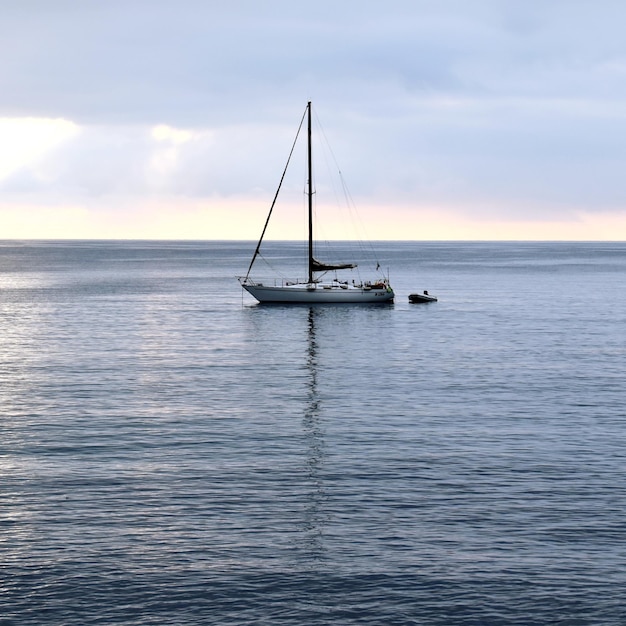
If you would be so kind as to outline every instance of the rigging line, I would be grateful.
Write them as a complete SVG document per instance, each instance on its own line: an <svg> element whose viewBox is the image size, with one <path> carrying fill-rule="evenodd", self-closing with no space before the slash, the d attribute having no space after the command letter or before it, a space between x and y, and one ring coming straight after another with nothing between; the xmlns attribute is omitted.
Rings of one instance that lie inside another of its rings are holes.
<svg viewBox="0 0 626 626"><path fill-rule="evenodd" d="M377 255L364 223L360 218L359 214L356 208L356 204L353 199L349 189L341 171L339 171L339 176L346 203L352 220L359 237L359 243L362 250L366 250L373 256L378 266L379 265Z"/></svg>
<svg viewBox="0 0 626 626"><path fill-rule="evenodd" d="M342 215L342 206L336 185L337 176L334 170L336 169L341 181L341 172L338 162L324 128L315 110L313 112L314 117L315 129L319 134L320 140L320 149L326 168L326 174L329 180L329 186L335 198L335 203L340 215ZM330 244L326 234L320 226L320 222L316 219L316 223L318 230L318 243L324 242L325 255L329 258L336 258L336 253ZM351 208L346 201L347 209Z"/></svg>
<svg viewBox="0 0 626 626"><path fill-rule="evenodd" d="M308 106L302 117L293 143L289 155L288 159L283 172L273 200L264 226L259 240L246 274L246 279L248 279L251 270L256 258L259 253L262 242L271 217L272 212L276 202L290 162L308 109Z"/></svg>
<svg viewBox="0 0 626 626"><path fill-rule="evenodd" d="M285 275L277 268L260 252L259 251L258 257L265 263L267 267L271 270L277 275L281 277L282 280L286 279Z"/></svg>
<svg viewBox="0 0 626 626"><path fill-rule="evenodd" d="M344 197L344 201L357 238L357 243L359 248L373 257L378 269L379 265L377 254L369 237L364 224L357 211L356 204L353 199L336 156L329 141L323 126L314 110L315 119L317 127L324 141L324 145L333 160L339 179Z"/></svg>

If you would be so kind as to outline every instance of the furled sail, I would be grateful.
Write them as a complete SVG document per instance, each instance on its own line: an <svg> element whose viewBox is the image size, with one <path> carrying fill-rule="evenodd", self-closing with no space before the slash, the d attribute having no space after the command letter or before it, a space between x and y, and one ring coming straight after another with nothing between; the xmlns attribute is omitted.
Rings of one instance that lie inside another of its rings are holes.
<svg viewBox="0 0 626 626"><path fill-rule="evenodd" d="M358 266L355 264L330 264L324 263L312 258L311 261L311 267L312 271L317 272L336 270L347 269L352 269Z"/></svg>

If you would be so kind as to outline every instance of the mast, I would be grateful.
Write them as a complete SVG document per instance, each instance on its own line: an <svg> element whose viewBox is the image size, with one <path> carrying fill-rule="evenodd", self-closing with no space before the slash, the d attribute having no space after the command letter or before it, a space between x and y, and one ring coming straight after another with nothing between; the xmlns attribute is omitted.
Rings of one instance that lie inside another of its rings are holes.
<svg viewBox="0 0 626 626"><path fill-rule="evenodd" d="M308 152L307 156L308 162L308 255L309 259L308 264L308 282L310 285L313 281L313 268L314 264L313 253L313 221L312 198L313 193L312 188L312 150L311 145L312 141L311 120L311 102L309 101L307 105L308 119Z"/></svg>

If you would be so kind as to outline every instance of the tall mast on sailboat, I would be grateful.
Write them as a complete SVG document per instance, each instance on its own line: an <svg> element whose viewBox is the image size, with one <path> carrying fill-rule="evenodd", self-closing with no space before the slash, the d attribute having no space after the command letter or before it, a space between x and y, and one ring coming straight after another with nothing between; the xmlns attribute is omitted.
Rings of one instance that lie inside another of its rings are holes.
<svg viewBox="0 0 626 626"><path fill-rule="evenodd" d="M312 145L311 110L311 102L309 101L307 105L308 119L308 150L307 154L308 164L308 255L309 259L308 264L308 282L309 284L313 283L313 221L312 198L313 194L312 187Z"/></svg>

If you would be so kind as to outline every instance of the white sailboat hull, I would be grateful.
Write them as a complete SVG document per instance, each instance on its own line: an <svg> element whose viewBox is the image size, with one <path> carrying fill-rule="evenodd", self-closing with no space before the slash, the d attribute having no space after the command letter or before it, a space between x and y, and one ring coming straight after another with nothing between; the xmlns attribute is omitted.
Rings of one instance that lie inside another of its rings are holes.
<svg viewBox="0 0 626 626"><path fill-rule="evenodd" d="M394 292L390 288L376 289L365 287L349 285L302 284L275 286L268 286L260 284L242 283L243 288L261 303L303 303L307 304L324 303L364 303L364 304L393 302Z"/></svg>

